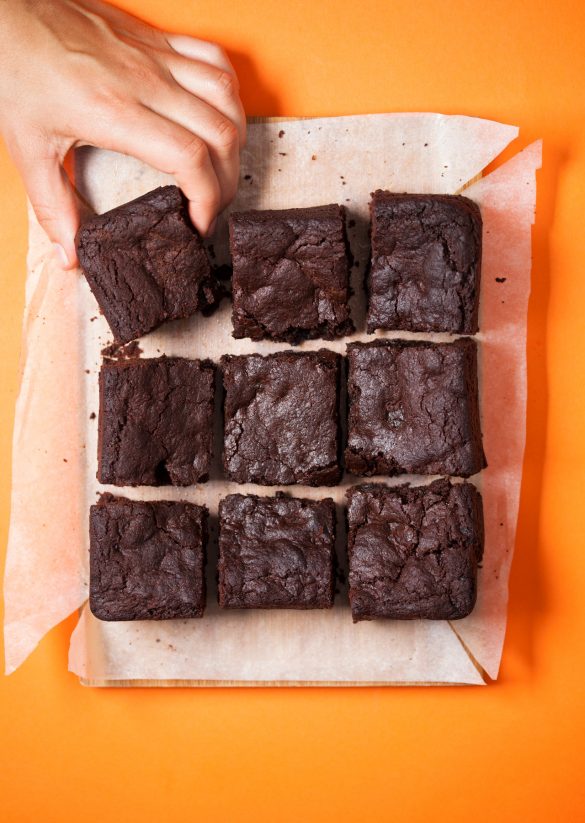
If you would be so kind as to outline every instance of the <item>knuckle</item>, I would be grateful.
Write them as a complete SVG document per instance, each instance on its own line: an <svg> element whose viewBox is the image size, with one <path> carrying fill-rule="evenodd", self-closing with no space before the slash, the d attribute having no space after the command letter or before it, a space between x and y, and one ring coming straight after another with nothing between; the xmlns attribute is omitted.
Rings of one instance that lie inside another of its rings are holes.
<svg viewBox="0 0 585 823"><path fill-rule="evenodd" d="M237 96L239 88L237 79L235 75L226 71L220 71L216 77L215 83L218 93L224 95L225 97L232 98Z"/></svg>
<svg viewBox="0 0 585 823"><path fill-rule="evenodd" d="M205 164L207 157L207 148L204 142L196 135L190 135L187 140L177 145L177 151L179 162L191 166L201 167Z"/></svg>
<svg viewBox="0 0 585 823"><path fill-rule="evenodd" d="M94 91L91 100L88 101L92 111L97 111L106 114L120 114L126 110L128 105L128 99L118 90L112 87L104 86Z"/></svg>
<svg viewBox="0 0 585 823"><path fill-rule="evenodd" d="M218 147L223 149L230 150L239 145L239 134L238 130L232 121L223 118L217 122L214 129L216 137L215 142Z"/></svg>

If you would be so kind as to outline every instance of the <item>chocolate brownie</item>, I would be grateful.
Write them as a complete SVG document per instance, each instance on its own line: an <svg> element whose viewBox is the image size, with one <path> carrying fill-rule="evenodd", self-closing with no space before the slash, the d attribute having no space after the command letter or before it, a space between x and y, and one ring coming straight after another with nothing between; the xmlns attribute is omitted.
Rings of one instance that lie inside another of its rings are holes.
<svg viewBox="0 0 585 823"><path fill-rule="evenodd" d="M367 321L368 333L378 329L389 329L459 333L475 333L478 329L482 227L481 211L474 202L462 196L397 194L379 190L373 193L370 206L372 257L367 283L369 298Z"/></svg>
<svg viewBox="0 0 585 823"><path fill-rule="evenodd" d="M107 362L101 368L99 381L100 395L98 455L98 478L99 482L125 486L170 484L184 486L207 480L212 456L212 434L214 371L212 364L206 361L162 357L158 358Z"/></svg>
<svg viewBox="0 0 585 823"><path fill-rule="evenodd" d="M471 483L452 484L445 478L422 487L400 486L392 488L381 484L352 487L348 493L349 598L354 621L378 618L409 619L413 618L442 619L456 619L466 617L475 606L477 569L483 553L483 514L481 496Z"/></svg>
<svg viewBox="0 0 585 823"><path fill-rule="evenodd" d="M297 609L328 608L333 605L334 585L335 506L331 498L318 501L293 498L282 495L270 498L234 494L222 499L219 508L219 605L225 608L293 608Z"/></svg>
<svg viewBox="0 0 585 823"><path fill-rule="evenodd" d="M348 388L349 404L348 441L345 457L347 469L356 475L434 474L470 476L485 467L479 416L476 343L466 337L449 344L400 340L392 341L378 340L368 344L355 343L348 346Z"/></svg>
<svg viewBox="0 0 585 823"><path fill-rule="evenodd" d="M233 335L237 338L268 339L295 344L306 338L332 339L353 332L353 326L349 314L349 247L346 239L343 208L337 205L275 211L253 211L233 214L230 219L230 241L233 264Z"/></svg>
<svg viewBox="0 0 585 823"><path fill-rule="evenodd" d="M183 502L158 501L154 502L134 501L106 494L90 510L90 609L97 618L108 621L185 618L202 617L206 598L204 570L207 516L207 510L203 507Z"/></svg>
<svg viewBox="0 0 585 823"><path fill-rule="evenodd" d="M218 288L200 237L190 221L185 199L177 186L164 186L110 211L90 218L79 229L76 242L80 265L118 344L127 342L152 330L167 320L188 317L200 309L205 309L217 301Z"/></svg>
<svg viewBox="0 0 585 823"><path fill-rule="evenodd" d="M256 354L240 356L223 356L222 363L225 393L224 414L224 468L229 479L236 482L269 485L305 484L310 485L334 485L340 480L338 402L340 357L331 351L321 350L317 352L280 352L263 357Z"/></svg>

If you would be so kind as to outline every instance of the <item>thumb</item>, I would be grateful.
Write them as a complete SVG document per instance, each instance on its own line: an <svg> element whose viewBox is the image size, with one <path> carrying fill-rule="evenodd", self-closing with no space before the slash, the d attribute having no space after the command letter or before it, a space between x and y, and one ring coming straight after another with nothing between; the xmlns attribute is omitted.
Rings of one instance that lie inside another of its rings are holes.
<svg viewBox="0 0 585 823"><path fill-rule="evenodd" d="M37 147L27 147L26 153L20 153L15 159L37 219L54 245L56 257L62 268L69 269L77 266L77 257L75 247L75 236L79 223L79 217L76 196L57 152L47 152L46 145L40 152Z"/></svg>

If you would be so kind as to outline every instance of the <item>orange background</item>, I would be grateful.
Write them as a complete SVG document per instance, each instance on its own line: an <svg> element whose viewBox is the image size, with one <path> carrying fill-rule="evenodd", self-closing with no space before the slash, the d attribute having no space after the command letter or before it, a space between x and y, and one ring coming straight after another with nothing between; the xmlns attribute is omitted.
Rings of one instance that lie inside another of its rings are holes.
<svg viewBox="0 0 585 823"><path fill-rule="evenodd" d="M88 690L65 670L71 619L55 629L17 673L0 681L0 819L8 821L219 821L227 823L348 820L436 821L585 821L583 778L585 581L584 478L585 456L585 351L583 313L585 302L585 7L581 0L417 0L358 0L233 0L229 2L135 0L124 5L159 25L216 40L227 46L240 77L244 103L249 115L320 115L413 110L478 115L520 125L522 133L512 150L544 137L544 166L538 177L538 212L534 235L533 290L529 314L529 390L528 437L517 546L512 575L509 626L500 681L486 688L147 690ZM25 193L4 151L0 151L0 236L0 344L0 460L0 545L5 546L9 511L11 432L16 393L26 245Z"/></svg>

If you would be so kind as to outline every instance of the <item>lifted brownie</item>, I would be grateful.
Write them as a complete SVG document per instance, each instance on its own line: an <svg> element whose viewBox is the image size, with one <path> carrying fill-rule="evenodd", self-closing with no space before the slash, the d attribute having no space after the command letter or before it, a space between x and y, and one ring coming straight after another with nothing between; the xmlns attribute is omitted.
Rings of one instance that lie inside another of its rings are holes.
<svg viewBox="0 0 585 823"><path fill-rule="evenodd" d="M256 483L266 485L304 484L309 485L334 485L340 480L338 402L340 357L332 351L320 350L316 352L280 352L263 357L255 354L242 356L223 356L222 362L225 393L224 416L224 468L229 479L239 483Z"/></svg>
<svg viewBox="0 0 585 823"><path fill-rule="evenodd" d="M331 498L317 501L287 497L281 494L271 498L234 494L222 499L219 508L219 605L225 608L292 608L299 609L328 608L333 605L334 579L335 505Z"/></svg>
<svg viewBox="0 0 585 823"><path fill-rule="evenodd" d="M475 333L478 329L482 227L481 211L474 202L462 196L397 194L379 190L373 193L370 206L372 258L368 281L369 299L367 321L368 332L380 329L461 333Z"/></svg>
<svg viewBox="0 0 585 823"><path fill-rule="evenodd" d="M153 359L134 359L104 363L100 372L100 395L98 461L98 478L99 482L125 486L170 484L184 486L207 480L212 456L212 442L214 375L213 365L207 361L162 357Z"/></svg>
<svg viewBox="0 0 585 823"><path fill-rule="evenodd" d="M483 450L479 416L476 343L468 338L444 344L398 340L394 341L377 341L367 344L356 343L348 345L348 394L349 404L348 441L345 457L347 469L355 475L439 474L468 477L486 466Z"/></svg>
<svg viewBox="0 0 585 823"><path fill-rule="evenodd" d="M90 609L97 618L109 621L186 618L202 617L206 598L204 575L207 511L204 507L182 502L158 501L154 502L134 501L106 494L90 510Z"/></svg>
<svg viewBox="0 0 585 823"><path fill-rule="evenodd" d="M422 487L400 486L392 488L381 484L352 487L348 493L349 598L354 621L378 618L409 619L415 618L440 619L456 619L466 617L475 606L477 569L483 553L483 514L481 496L471 483L451 484L445 478Z"/></svg>
<svg viewBox="0 0 585 823"><path fill-rule="evenodd" d="M230 243L233 262L233 335L237 338L268 339L295 344L306 338L332 339L353 332L353 325L349 316L349 247L346 239L343 208L337 205L275 211L253 211L233 214L230 219Z"/></svg>
<svg viewBox="0 0 585 823"><path fill-rule="evenodd" d="M181 191L175 186L165 186L101 215L94 216L82 224L77 234L76 243L80 265L118 344L128 342L156 328L166 320L184 318L215 303L217 299L217 285L199 235L189 220L187 205Z"/></svg>

